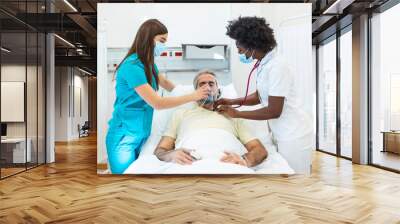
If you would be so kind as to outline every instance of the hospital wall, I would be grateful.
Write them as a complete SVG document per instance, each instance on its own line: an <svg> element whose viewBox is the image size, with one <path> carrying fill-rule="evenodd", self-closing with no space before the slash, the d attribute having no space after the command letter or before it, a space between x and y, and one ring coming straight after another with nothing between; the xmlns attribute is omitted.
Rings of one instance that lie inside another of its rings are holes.
<svg viewBox="0 0 400 224"><path fill-rule="evenodd" d="M225 34L228 21L236 19L240 16L260 16L266 18L275 32L278 44L278 50L285 58L295 76L296 90L301 96L301 103L312 114L313 96L315 89L315 81L313 77L311 61L311 4L265 4L261 3L247 4L234 3L198 4L176 4L175 8L162 4L98 4L98 54L97 58L98 66L98 93L98 109L97 113L98 121L98 163L106 163L105 137L107 130L107 122L110 118L113 102L106 102L101 99L106 99L114 93L114 83L107 69L107 49L114 48L129 48L141 23L150 18L157 18L168 27L168 47L179 47L183 44L227 44L230 49L230 71L233 83L239 95L243 95L245 92L247 77L252 66L239 63L235 42ZM250 91L255 91L255 78L253 78L250 87Z"/></svg>
<svg viewBox="0 0 400 224"><path fill-rule="evenodd" d="M168 38L167 47L173 47L181 46L182 43L201 44L229 44L229 38L224 35L227 18L230 18L230 4L176 4L176 7L171 8L171 4L142 4L138 4L98 4L98 21L106 30L106 41L103 43L109 48L121 48L130 47L138 29L141 24L148 19L156 18L166 25L168 32Z"/></svg>

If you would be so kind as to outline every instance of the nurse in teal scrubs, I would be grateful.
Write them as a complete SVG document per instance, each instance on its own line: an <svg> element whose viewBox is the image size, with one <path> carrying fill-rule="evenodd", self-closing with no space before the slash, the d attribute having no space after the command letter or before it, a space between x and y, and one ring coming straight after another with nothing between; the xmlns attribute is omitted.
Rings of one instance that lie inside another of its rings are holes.
<svg viewBox="0 0 400 224"><path fill-rule="evenodd" d="M168 30L161 22L155 19L151 19L144 22L140 27L137 33L132 46L126 56L116 69L115 80L116 78L116 98L112 118L109 122L109 127L106 139L106 144L109 164L112 174L122 174L131 163L136 160L141 149L151 132L153 109L165 109L175 107L193 101L197 101L208 97L208 90L205 88L199 89L191 94L178 97L161 97L156 93L160 85L169 92L174 88L174 84L165 78L158 70L154 62L154 57L159 55L166 49L165 44L168 37Z"/></svg>

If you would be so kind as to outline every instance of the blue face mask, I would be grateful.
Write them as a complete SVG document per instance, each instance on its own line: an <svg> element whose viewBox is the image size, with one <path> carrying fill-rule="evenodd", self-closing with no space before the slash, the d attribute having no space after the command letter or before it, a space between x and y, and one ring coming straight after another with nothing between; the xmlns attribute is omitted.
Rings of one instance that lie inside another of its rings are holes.
<svg viewBox="0 0 400 224"><path fill-rule="evenodd" d="M161 53L165 51L167 48L165 44L166 43L159 42L157 41L154 48L154 56L161 56Z"/></svg>
<svg viewBox="0 0 400 224"><path fill-rule="evenodd" d="M244 53L243 54L239 54L239 58L240 62L247 64L252 63L254 59L253 57L254 51L253 51L252 55L248 58L247 59L246 54L248 50Z"/></svg>

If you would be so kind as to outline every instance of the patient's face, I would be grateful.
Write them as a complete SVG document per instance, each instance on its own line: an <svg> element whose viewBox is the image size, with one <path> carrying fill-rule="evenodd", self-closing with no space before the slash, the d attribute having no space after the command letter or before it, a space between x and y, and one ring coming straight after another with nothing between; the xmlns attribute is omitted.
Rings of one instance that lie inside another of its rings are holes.
<svg viewBox="0 0 400 224"><path fill-rule="evenodd" d="M201 102L203 103L199 102L201 104L213 104L214 100L213 102L214 97L218 94L218 87L217 82L214 76L209 74L204 74L198 77L197 88L199 88L205 86L209 92L209 98L206 99L208 100Z"/></svg>
<svg viewBox="0 0 400 224"><path fill-rule="evenodd" d="M205 86L209 89L210 93L214 93L216 92L218 88L215 77L209 74L203 74L198 78L197 87L197 88Z"/></svg>

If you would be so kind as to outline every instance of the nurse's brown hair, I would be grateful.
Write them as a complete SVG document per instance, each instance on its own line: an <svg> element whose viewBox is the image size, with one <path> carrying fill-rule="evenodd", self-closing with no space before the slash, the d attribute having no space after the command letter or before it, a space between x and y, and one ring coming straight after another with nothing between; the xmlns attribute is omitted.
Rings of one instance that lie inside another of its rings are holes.
<svg viewBox="0 0 400 224"><path fill-rule="evenodd" d="M146 76L148 84L152 86L152 78L154 74L157 90L159 86L159 80L155 70L154 63L154 47L155 45L154 40L155 36L160 35L167 34L168 32L166 26L156 19L149 19L142 24L137 31L136 36L132 45L127 54L118 66L117 71L126 58L135 53L138 55L138 59L143 63ZM135 75L134 73L129 75Z"/></svg>

